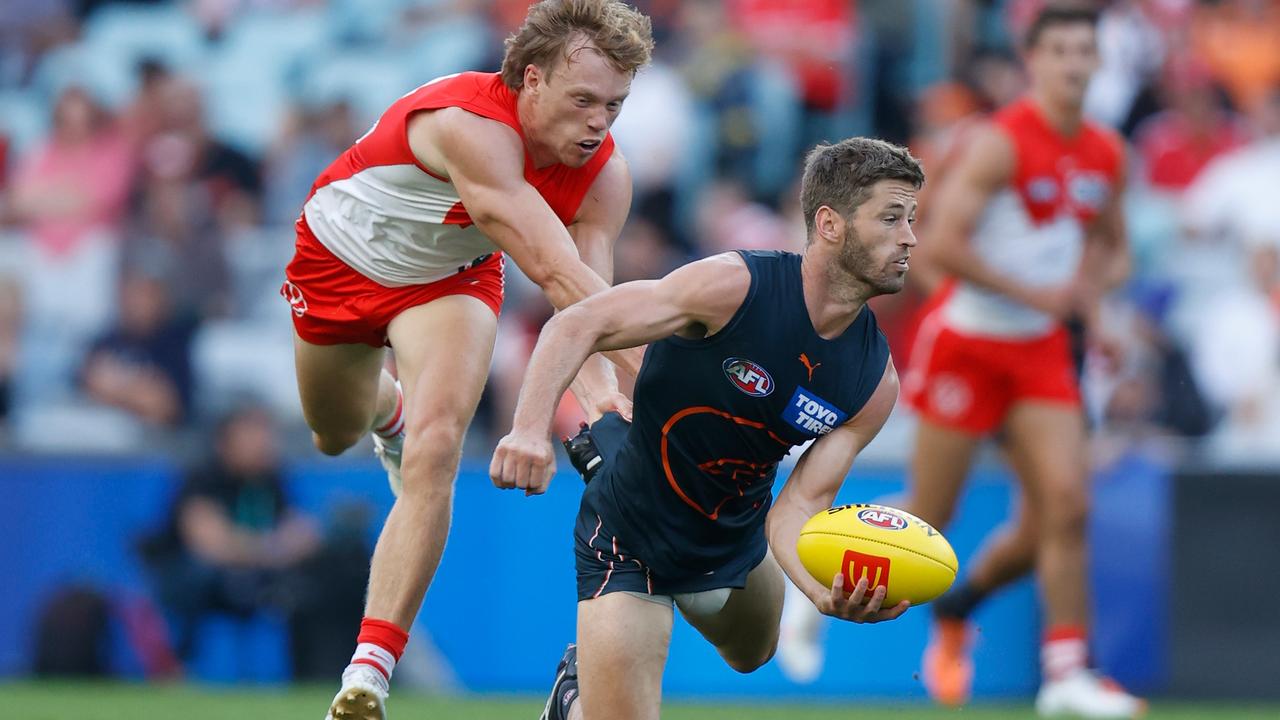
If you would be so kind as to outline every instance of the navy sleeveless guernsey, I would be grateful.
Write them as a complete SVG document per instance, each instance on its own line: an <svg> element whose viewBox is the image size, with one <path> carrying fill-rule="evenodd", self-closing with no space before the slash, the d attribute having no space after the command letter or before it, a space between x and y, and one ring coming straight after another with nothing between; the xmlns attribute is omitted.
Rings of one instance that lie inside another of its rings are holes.
<svg viewBox="0 0 1280 720"><path fill-rule="evenodd" d="M711 337L694 340L673 336L649 345L636 383L632 425L612 413L591 427L591 435L605 461L584 492L575 532L579 600L618 590L667 595L725 587L742 587L747 574L765 555L764 520L770 506L777 464L792 448L827 433L857 414L878 387L890 355L871 309L866 306L840 337L825 339L814 330L803 297L800 255L769 251L739 251L751 274L750 290L732 319Z"/></svg>

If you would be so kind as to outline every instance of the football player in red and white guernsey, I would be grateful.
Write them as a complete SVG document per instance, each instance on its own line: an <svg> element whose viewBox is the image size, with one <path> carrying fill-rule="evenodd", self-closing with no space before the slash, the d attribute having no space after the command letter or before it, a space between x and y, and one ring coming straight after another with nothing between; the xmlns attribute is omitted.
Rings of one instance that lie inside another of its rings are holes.
<svg viewBox="0 0 1280 720"><path fill-rule="evenodd" d="M1117 135L1083 119L1082 106L1087 85L1098 61L1094 14L1085 10L1051 6L1043 9L1028 27L1023 52L1030 83L1028 95L997 112L988 124L974 130L957 164L941 183L923 233L930 241L929 259L955 280L948 292L921 323L903 382L903 395L919 415L906 509L939 528L947 525L975 454L983 440L997 432L1023 488L1023 501L1016 520L995 534L960 582L934 604L935 628L923 666L926 689L939 702L958 705L968 699L972 677L970 613L988 594L1033 570L1037 571L1046 629L1041 650L1043 680L1036 704L1040 714L1123 719L1141 713L1143 703L1089 669L1087 644L1088 604L1086 526L1089 499L1086 425L1067 323L1081 318L1088 329L1102 295L1123 283L1131 267L1121 205L1125 153Z"/></svg>
<svg viewBox="0 0 1280 720"><path fill-rule="evenodd" d="M328 715L333 720L382 719L390 678L438 564L450 525L453 484L464 434L479 401L489 366L502 298L504 253L560 308L607 288L612 274L612 246L630 210L631 174L610 133L637 69L648 62L653 45L649 18L619 0L546 0L531 7L522 27L508 40L501 73L463 73L427 83L394 102L372 128L318 177L297 223L297 246L281 292L293 308L297 378L304 414L320 451L336 456L370 432L397 496L373 554L365 615L354 655ZM610 409L630 415L629 401L619 393L609 362L597 356L579 375L573 390L592 421ZM634 352L610 356L625 370L638 371L640 355ZM383 369L384 346L392 347L401 386Z"/></svg>

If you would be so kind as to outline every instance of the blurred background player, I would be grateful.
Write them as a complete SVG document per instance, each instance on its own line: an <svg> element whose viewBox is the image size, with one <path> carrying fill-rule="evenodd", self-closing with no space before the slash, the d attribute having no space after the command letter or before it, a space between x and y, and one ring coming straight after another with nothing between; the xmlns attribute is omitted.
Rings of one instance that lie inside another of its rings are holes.
<svg viewBox="0 0 1280 720"><path fill-rule="evenodd" d="M591 352L651 344L636 389L635 424L611 414L592 426L590 436L604 459L583 496L574 534L578 581L578 647L569 646L542 720L646 720L658 716L675 606L737 672L752 672L771 659L776 647L786 579L790 578L823 614L857 622L893 620L907 610L907 600L882 610L885 587L870 588L865 576L848 588L848 575L814 579L803 566L797 551L802 525L831 506L856 457L878 434L898 398L897 372L867 299L902 290L915 237L911 229L924 172L905 149L875 139L853 138L815 148L807 157L800 191L808 240L803 254L738 251L691 263L658 280L626 283L570 309L547 324L532 358L511 432L496 448L489 473L497 486L543 493L555 468L549 437L556 401ZM779 461L798 446L809 444L774 504L771 495Z"/></svg>
<svg viewBox="0 0 1280 720"><path fill-rule="evenodd" d="M923 665L925 686L939 703L958 704L968 700L972 678L970 615L987 594L1037 569L1045 627L1041 653L1042 681L1036 708L1043 715L1073 714L1088 717L1133 717L1143 704L1089 669L1087 638L1089 593L1087 576L1088 446L1070 323L1081 323L1088 333L1095 329L1101 296L1125 282L1130 264L1121 208L1125 154L1119 137L1082 117L1085 92L1098 62L1095 13L1080 8L1051 6L1041 10L1025 32L1024 58L1030 81L1028 95L997 112L990 123L971 132L965 149L938 190L929 223L930 260L955 280L920 324L904 381L904 396L919 414L906 509L938 527L946 527L982 440L997 432L1024 492L1016 519L998 531L954 588L933 604L936 623Z"/></svg>
<svg viewBox="0 0 1280 720"><path fill-rule="evenodd" d="M304 414L320 451L336 456L373 431L376 450L398 495L373 554L367 603L356 650L328 716L333 719L381 717L389 681L442 553L450 522L453 484L465 432L479 401L489 367L503 292L503 252L561 309L605 287L612 274L612 245L629 212L631 188L628 170L609 133L637 69L647 62L653 45L648 17L615 0L548 0L532 7L523 25L508 41L501 73L463 73L429 82L396 101L370 130L319 176L297 222L297 248L281 292L293 308L297 378ZM630 411L606 362L597 356L575 389L590 419L604 410ZM393 348L400 384L382 369L385 344Z"/></svg>

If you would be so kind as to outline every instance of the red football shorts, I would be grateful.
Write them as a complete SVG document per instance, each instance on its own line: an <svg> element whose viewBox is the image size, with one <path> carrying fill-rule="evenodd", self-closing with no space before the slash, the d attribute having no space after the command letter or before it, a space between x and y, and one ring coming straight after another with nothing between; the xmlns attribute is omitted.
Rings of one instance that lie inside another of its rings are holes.
<svg viewBox="0 0 1280 720"><path fill-rule="evenodd" d="M1036 400L1079 406L1081 401L1078 379L1072 358L1068 333L1060 327L1047 335L1027 340L1001 339L965 335L945 327L939 308L928 315L921 324L914 342L909 367L903 381L903 398L923 418L942 426L979 435L989 434L1001 425L1011 407L1019 401Z"/></svg>
<svg viewBox="0 0 1280 720"><path fill-rule="evenodd" d="M316 239L303 218L296 223L297 238L295 254L286 269L286 280L280 291L292 308L295 331L303 340L317 345L360 344L381 347L388 344L387 329L390 322L403 311L449 295L467 295L480 299L498 316L503 300L503 256L498 252L451 276L428 284L399 287L386 287L362 275L335 256Z"/></svg>

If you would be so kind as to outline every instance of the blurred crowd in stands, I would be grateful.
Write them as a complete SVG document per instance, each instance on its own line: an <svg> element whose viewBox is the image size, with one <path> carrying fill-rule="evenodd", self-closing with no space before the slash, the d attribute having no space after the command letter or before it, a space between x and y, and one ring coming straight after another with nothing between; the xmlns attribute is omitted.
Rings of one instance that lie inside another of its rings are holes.
<svg viewBox="0 0 1280 720"><path fill-rule="evenodd" d="M8 0L0 24L0 444L23 452L185 451L227 411L250 399L270 409L284 425L289 450L306 448L294 387L289 310L277 293L293 244L292 224L314 177L398 96L443 73L498 67L502 39L518 25L528 4L521 0L183 0L125 3L100 0ZM1136 263L1129 287L1111 299L1106 317L1112 352L1092 354L1087 365L1090 410L1101 437L1154 443L1228 462L1280 462L1280 375L1280 4L1271 0L1117 0L1099 3L1102 67L1090 89L1087 114L1121 131L1131 145L1127 216ZM803 242L795 175L806 146L861 133L910 144L935 182L970 126L1022 91L1016 37L1038 0L638 0L655 22L656 61L637 77L614 133L634 173L636 202L616 249L617 281L655 277L687 259L734 248L799 248ZM469 442L473 456L484 456L508 420L526 357L550 308L509 263L508 292L490 388ZM911 319L924 294L916 287L877 306L898 356L908 353ZM878 445L892 458L907 451L890 431ZM928 243L927 188L917 233Z"/></svg>

